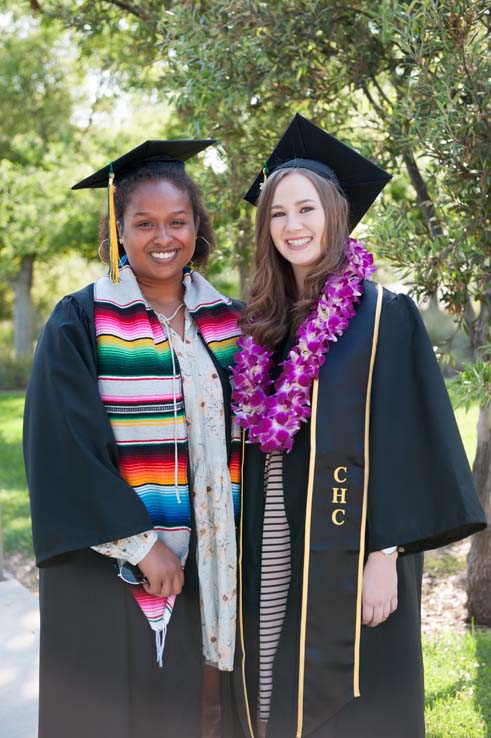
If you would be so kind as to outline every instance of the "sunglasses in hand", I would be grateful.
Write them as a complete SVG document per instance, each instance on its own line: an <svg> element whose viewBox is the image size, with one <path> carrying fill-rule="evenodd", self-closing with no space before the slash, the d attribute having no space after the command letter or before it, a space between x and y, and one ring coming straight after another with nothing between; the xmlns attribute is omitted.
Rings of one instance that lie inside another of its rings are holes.
<svg viewBox="0 0 491 738"><path fill-rule="evenodd" d="M113 562L119 576L125 583L132 585L139 585L143 583L149 583L148 580L138 566L133 565L126 561Z"/></svg>

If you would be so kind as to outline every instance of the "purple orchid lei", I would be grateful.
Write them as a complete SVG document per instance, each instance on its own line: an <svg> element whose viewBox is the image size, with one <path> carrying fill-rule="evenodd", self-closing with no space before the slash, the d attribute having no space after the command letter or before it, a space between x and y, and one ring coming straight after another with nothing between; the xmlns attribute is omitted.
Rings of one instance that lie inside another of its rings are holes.
<svg viewBox="0 0 491 738"><path fill-rule="evenodd" d="M375 270L372 256L361 243L349 237L346 242L348 265L343 273L328 277L321 291L317 304L297 331L297 343L289 352L287 359L279 365L283 367L272 394L268 391L273 383L270 374L273 352L262 346L256 344L251 336L242 336L238 342L239 351L236 355L232 376L232 406L240 426L248 431L248 441L259 445L263 452L280 451L292 451L294 437L302 423L308 420L311 414L310 392L313 381L318 377L331 343L337 341L346 329L355 313L355 306L362 294L362 280L371 278Z"/></svg>

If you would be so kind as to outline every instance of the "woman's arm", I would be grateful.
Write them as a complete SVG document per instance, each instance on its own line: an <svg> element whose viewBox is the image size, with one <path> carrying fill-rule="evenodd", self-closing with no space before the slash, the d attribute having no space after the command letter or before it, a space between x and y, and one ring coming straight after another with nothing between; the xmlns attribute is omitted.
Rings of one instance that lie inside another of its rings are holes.
<svg viewBox="0 0 491 738"><path fill-rule="evenodd" d="M152 529L132 536L101 544L90 547L99 553L112 558L123 559L134 565L138 565L141 560L145 557L157 540L157 533Z"/></svg>
<svg viewBox="0 0 491 738"><path fill-rule="evenodd" d="M150 530L133 536L90 547L99 553L110 557L129 561L133 566L137 565L145 576L148 582L141 582L148 594L164 597L180 593L184 582L184 577L182 565L178 557L164 544L158 538L156 531Z"/></svg>

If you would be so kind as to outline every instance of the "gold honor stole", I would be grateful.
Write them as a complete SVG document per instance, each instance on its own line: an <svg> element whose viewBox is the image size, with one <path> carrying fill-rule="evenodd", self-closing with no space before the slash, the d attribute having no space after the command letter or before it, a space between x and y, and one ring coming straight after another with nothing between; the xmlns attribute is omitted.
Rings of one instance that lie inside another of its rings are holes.
<svg viewBox="0 0 491 738"><path fill-rule="evenodd" d="M306 506L300 622L298 641L297 723L296 737L308 736L355 697L359 697L359 664L363 568L364 564L369 472L369 432L371 388L382 302L382 288L365 280L363 297L346 333L331 348L312 390L312 414L310 424L310 456ZM247 648L244 638L241 595L239 625L241 630L243 653L243 683L245 688ZM245 698L249 736L255 736L254 708ZM285 474L289 463L296 463L294 447L290 458L285 457ZM281 716L274 716L275 728L281 720ZM242 553L242 529L240 543Z"/></svg>

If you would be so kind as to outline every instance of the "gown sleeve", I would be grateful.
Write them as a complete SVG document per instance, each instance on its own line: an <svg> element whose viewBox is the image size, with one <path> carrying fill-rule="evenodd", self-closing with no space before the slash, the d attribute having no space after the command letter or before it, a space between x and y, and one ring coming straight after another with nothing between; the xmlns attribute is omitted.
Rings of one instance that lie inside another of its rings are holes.
<svg viewBox="0 0 491 738"><path fill-rule="evenodd" d="M475 490L472 476L448 395L431 343L415 304L406 295L393 295L383 303L378 346L373 377L370 430L370 468L368 502L368 552L396 545L403 546L406 551L414 552L446 545L483 529L486 525L485 516Z"/></svg>
<svg viewBox="0 0 491 738"><path fill-rule="evenodd" d="M62 554L130 536L153 528L149 515L135 491L120 476L118 468L118 450L110 424L98 392L95 335L92 319L73 295L64 298L55 308L38 343L26 397L23 444L27 478L30 496L34 548L38 565L45 565L53 558Z"/></svg>
<svg viewBox="0 0 491 738"><path fill-rule="evenodd" d="M138 565L143 558L147 555L157 540L158 536L155 530L150 530L135 535L114 541L92 546L91 548L99 553L109 557L128 561L131 565Z"/></svg>

